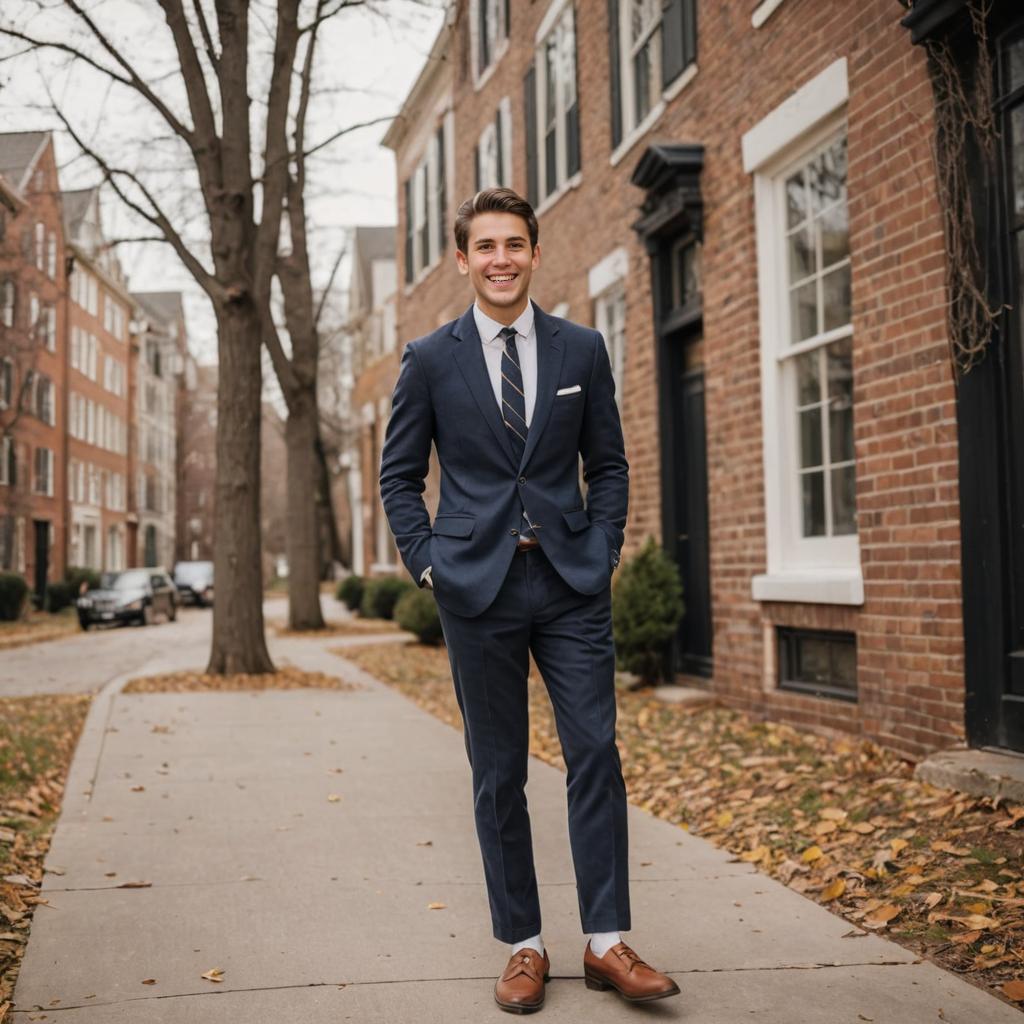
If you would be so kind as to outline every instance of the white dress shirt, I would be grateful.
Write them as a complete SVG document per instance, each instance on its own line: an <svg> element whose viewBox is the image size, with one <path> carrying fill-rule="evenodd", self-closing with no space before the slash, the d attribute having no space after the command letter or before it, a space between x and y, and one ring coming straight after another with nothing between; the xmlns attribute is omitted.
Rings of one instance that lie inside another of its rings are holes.
<svg viewBox="0 0 1024 1024"><path fill-rule="evenodd" d="M533 305L528 301L525 310L510 326L516 329L516 346L524 386L525 414L526 424L530 425L535 404L537 387L537 348ZM506 326L488 317L475 302L472 313L480 336L484 356L498 409L502 410L501 361L504 343L499 334Z"/></svg>

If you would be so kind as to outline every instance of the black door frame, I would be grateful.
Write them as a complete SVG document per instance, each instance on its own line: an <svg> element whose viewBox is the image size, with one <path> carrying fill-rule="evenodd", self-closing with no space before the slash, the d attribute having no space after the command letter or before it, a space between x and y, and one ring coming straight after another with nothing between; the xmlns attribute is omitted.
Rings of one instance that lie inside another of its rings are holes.
<svg viewBox="0 0 1024 1024"><path fill-rule="evenodd" d="M672 251L679 243L702 243L703 211L700 183L704 154L702 145L651 145L641 157L630 181L645 192L640 219L632 226L643 242L650 259L653 322L655 338L662 498L661 506L663 547L678 562L678 549L675 539L678 519L677 488L671 484L680 464L673 410L677 384L675 372L683 357L679 348L700 338L702 331L702 310L699 299L685 307L672 309ZM707 617L708 655L693 658L681 650L682 628L673 645L671 668L708 677L712 676L710 584L707 580L705 606L699 613ZM688 616L695 607L692 594L684 593Z"/></svg>

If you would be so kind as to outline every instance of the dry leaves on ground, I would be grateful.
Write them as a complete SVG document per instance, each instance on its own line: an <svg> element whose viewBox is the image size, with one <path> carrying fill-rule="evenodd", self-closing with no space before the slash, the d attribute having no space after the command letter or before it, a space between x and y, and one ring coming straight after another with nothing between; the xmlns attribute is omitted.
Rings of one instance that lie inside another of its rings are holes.
<svg viewBox="0 0 1024 1024"><path fill-rule="evenodd" d="M302 671L296 668L284 667L273 673L253 674L212 675L193 671L184 671L136 678L127 683L122 692L133 693L286 690L310 688L349 691L360 690L361 686L324 673Z"/></svg>
<svg viewBox="0 0 1024 1024"><path fill-rule="evenodd" d="M690 707L658 701L647 691L618 693L618 739L630 801L713 842L861 927L884 935L1024 1008L1024 808L934 788L913 778L911 765L869 742L824 737L715 706ZM397 688L440 719L462 729L445 650L415 645L381 644L337 651L382 681ZM534 668L529 685L531 752L564 770L550 703Z"/></svg>
<svg viewBox="0 0 1024 1024"><path fill-rule="evenodd" d="M292 630L283 620L273 620L267 623L279 636L309 638L334 637L370 636L378 634L393 634L402 632L401 628L392 621L380 619L365 619L354 616L345 620L328 620L322 630Z"/></svg>
<svg viewBox="0 0 1024 1024"><path fill-rule="evenodd" d="M10 622L0 622L0 650L9 649L59 638L81 632L73 608L66 612L54 614L42 612L32 612L25 618Z"/></svg>
<svg viewBox="0 0 1024 1024"><path fill-rule="evenodd" d="M4 1020L6 1006L14 988L35 907L42 900L38 893L53 827L60 810L67 770L92 697L68 694L33 697L0 699L0 1021Z"/></svg>

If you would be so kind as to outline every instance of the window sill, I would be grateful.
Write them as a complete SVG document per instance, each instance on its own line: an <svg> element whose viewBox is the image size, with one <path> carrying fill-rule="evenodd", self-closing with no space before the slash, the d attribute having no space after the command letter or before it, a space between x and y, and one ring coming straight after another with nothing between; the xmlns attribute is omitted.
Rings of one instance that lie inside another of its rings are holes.
<svg viewBox="0 0 1024 1024"><path fill-rule="evenodd" d="M863 578L860 569L849 570L813 571L796 571L757 575L752 578L752 595L755 600L859 606L864 604Z"/></svg>
<svg viewBox="0 0 1024 1024"><path fill-rule="evenodd" d="M696 76L698 66L694 63L689 65L669 87L663 92L660 100L639 125L633 128L623 139L612 153L609 161L612 166L617 166L629 153L640 139L644 137L657 123L667 108L668 103L675 99Z"/></svg>
<svg viewBox="0 0 1024 1024"><path fill-rule="evenodd" d="M754 11L751 18L751 23L753 28L757 29L763 26L771 16L782 4L785 0L764 0Z"/></svg>
<svg viewBox="0 0 1024 1024"><path fill-rule="evenodd" d="M579 187L582 182L582 171L578 171L573 176L565 181L558 189L543 200L535 210L535 214L538 218L549 210L567 193L574 190Z"/></svg>
<svg viewBox="0 0 1024 1024"><path fill-rule="evenodd" d="M478 75L474 74L474 81L473 85L475 93L481 91L487 83L493 76L501 60L509 48L509 41L507 36L499 45L499 46L489 65Z"/></svg>

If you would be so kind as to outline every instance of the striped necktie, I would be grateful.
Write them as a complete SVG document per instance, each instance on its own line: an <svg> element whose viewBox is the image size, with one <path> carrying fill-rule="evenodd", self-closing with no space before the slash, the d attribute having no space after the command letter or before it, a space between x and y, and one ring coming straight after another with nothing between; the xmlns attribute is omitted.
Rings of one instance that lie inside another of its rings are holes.
<svg viewBox="0 0 1024 1024"><path fill-rule="evenodd" d="M525 405L525 391L518 352L516 346L516 329L510 326L502 329L499 336L503 339L504 344L501 361L501 381L502 415L517 462L521 462L528 434ZM535 536L524 511L524 518L519 537L530 540Z"/></svg>

